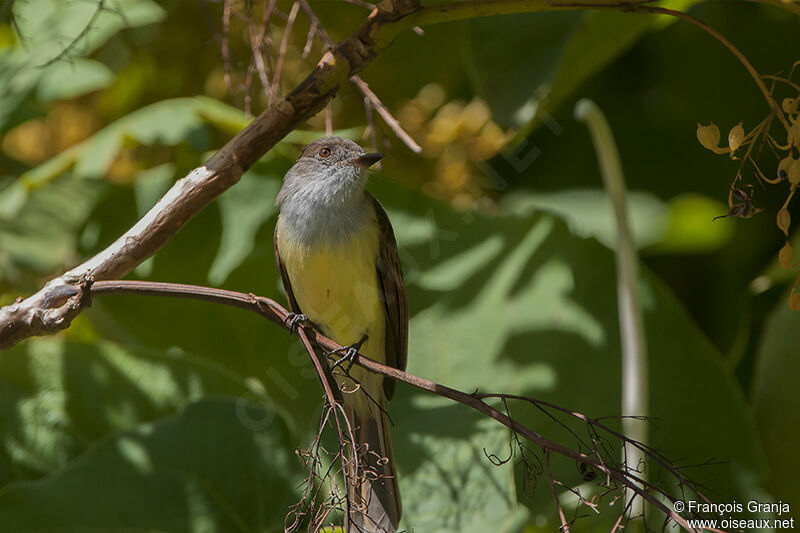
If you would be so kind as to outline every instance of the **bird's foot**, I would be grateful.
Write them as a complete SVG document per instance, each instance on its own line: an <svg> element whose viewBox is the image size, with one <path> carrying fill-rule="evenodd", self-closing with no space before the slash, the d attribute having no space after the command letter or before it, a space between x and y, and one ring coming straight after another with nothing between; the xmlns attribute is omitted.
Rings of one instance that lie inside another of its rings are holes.
<svg viewBox="0 0 800 533"><path fill-rule="evenodd" d="M309 323L309 319L307 315L299 313L290 313L286 316L285 323L290 329L290 335L296 333L300 324L304 325Z"/></svg>
<svg viewBox="0 0 800 533"><path fill-rule="evenodd" d="M337 366L342 365L346 360L348 363L345 373L349 374L350 370L355 362L361 347L367 340L368 336L365 334L359 341L349 346L345 346L341 348L332 351L329 355L338 354L343 354L343 356L335 361L331 366L331 370L335 369Z"/></svg>

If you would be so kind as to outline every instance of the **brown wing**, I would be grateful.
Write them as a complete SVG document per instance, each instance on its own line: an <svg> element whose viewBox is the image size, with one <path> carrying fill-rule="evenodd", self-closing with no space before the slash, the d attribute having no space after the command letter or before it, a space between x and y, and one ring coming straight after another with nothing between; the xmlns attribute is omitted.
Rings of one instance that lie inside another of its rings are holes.
<svg viewBox="0 0 800 533"><path fill-rule="evenodd" d="M365 193L373 203L379 228L379 252L376 266L379 284L386 313L385 352L387 365L403 370L406 368L408 340L408 309L407 298L397 246L392 227L385 211L377 199L369 193ZM395 381L391 379L384 379L384 391L387 399L391 399L394 391Z"/></svg>
<svg viewBox="0 0 800 533"><path fill-rule="evenodd" d="M273 242L274 246L274 254L277 268L280 274L287 297L290 311L297 314L301 313L301 311L294 296L289 276L281 260L278 248L277 231L277 225L276 225Z"/></svg>

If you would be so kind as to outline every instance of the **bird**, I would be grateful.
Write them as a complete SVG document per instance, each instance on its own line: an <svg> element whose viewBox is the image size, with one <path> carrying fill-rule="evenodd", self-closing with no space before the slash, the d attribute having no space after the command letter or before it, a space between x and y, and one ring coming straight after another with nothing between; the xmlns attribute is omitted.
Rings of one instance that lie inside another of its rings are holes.
<svg viewBox="0 0 800 533"><path fill-rule="evenodd" d="M381 153L368 153L355 142L338 137L323 137L305 146L299 158L286 174L276 200L280 210L275 229L274 246L276 262L293 316L309 321L318 331L346 348L329 370L345 359L351 359L347 374L360 385L341 395L344 412L353 430L354 440L360 451L361 476L350 467L347 493L350 510L345 519L345 530L361 533L396 533L402 510L385 404L393 397L395 381L351 364L356 352L403 371L406 365L408 341L408 307L406 291L394 232L387 214L378 200L365 189L368 168L384 157ZM337 371L335 381L340 390L345 390L347 377Z"/></svg>

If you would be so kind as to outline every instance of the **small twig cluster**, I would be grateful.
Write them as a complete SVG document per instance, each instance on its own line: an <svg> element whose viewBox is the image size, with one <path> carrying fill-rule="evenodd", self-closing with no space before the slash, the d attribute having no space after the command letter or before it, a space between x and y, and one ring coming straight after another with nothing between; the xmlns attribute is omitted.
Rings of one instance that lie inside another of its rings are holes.
<svg viewBox="0 0 800 533"><path fill-rule="evenodd" d="M292 36L300 13L304 14L309 23L300 55L301 60L307 59L316 42L320 43L323 52L331 52L337 46L307 0L294 0L287 13L276 7L277 0L264 0L260 15L255 15L253 2L246 2L241 6L234 0L225 0L223 6L220 45L224 68L224 79L230 95L240 93L244 95L244 110L249 116L252 111L252 97L256 78L261 85L267 104L271 104L280 94L281 81L285 71ZM367 126L364 132L364 139L368 141L373 149L378 150L377 130L373 118L373 112L377 113L392 132L412 151L419 153L422 149L359 75L354 75L349 80L363 98ZM230 39L232 17L244 22L248 30L251 58L243 80L238 85L233 82L233 64ZM325 117L326 132L330 135L333 129L333 108L328 104ZM360 0L342 0L342 2L373 10L375 5ZM273 36L273 26L282 26L280 37Z"/></svg>
<svg viewBox="0 0 800 533"><path fill-rule="evenodd" d="M632 519L641 518L646 531L648 526L644 516L630 516L632 498L641 498L649 503L651 511L663 516L663 528L672 523L694 532L685 518L671 508L675 490L684 498L711 502L702 494L702 487L682 473L685 467L676 466L656 450L626 437L599 420L548 402L518 395L491 393L465 393L358 355L354 363L368 370L466 405L504 425L512 432L511 451L507 460L486 452L492 464L502 464L512 459L523 469L523 484L530 496L534 493L539 476L546 472L555 493L560 486L577 497L579 505L599 514L601 500L610 495L613 502L624 496L626 504L616 522L619 528ZM325 391L326 404L319 430L309 450L297 452L309 469L302 498L287 516L287 528L296 532L304 524L313 532L338 515L337 510L346 516L364 509L364 502L348 501L346 489L378 474L362 465L379 463L386 458L370 457L371 451L355 446L354 432L341 405L341 394L362 393L360 386L341 388L328 370L328 355L342 349L340 345L316 332L310 324L292 324L290 313L271 299L226 290L178 284L131 281L93 281L88 279L69 296L78 309L91 305L91 297L113 294L157 295L196 299L238 307L258 314L289 331L296 331L307 351ZM511 415L510 406L511 401L532 406L564 431L566 440L574 440L575 446L567 446L556 440L544 437ZM582 490L554 478L548 466L553 454L574 462L583 481L596 483L599 494L585 495ZM638 449L659 474L646 481L640 474L644 464L629 465L619 459L619 449L627 445ZM327 426L335 429L338 448L329 453L322 446L322 434ZM562 507L560 514L564 531L570 528ZM338 475L344 482L343 488L332 479ZM502 410L490 405L497 400L501 402ZM329 494L322 486L332 489Z"/></svg>
<svg viewBox="0 0 800 533"><path fill-rule="evenodd" d="M522 470L520 477L523 490L527 497L533 497L541 475L545 473L554 498L562 532L568 532L573 524L583 516L583 509L599 516L603 509L615 506L619 500L624 502L612 531L622 530L633 520L641 520L643 531L651 531L646 514L647 506L641 506L642 514L634 515L632 511L635 498L640 498L644 492L654 496L660 501L673 502L672 494L677 493L685 500L695 499L710 503L701 485L683 473L686 466L677 466L657 450L627 437L601 421L542 400L509 394L475 394L480 399L500 399L507 415L511 418L509 402L513 400L532 406L548 420L553 422L564 431L564 437L555 440L572 439L578 453L596 460L596 466L577 461L576 466L578 475L582 483L575 485L554 477L551 467L552 450L542 446L538 451L523 440L512 429L509 455L505 459L486 452L487 457L496 467L515 459L515 466ZM644 460L635 465L628 460L625 452L631 448L639 450ZM574 501L574 513L568 521L564 508L566 499ZM641 487L633 488L621 479L641 483ZM649 468L650 481L644 480L644 473ZM671 521L666 517L663 528Z"/></svg>
<svg viewBox="0 0 800 533"><path fill-rule="evenodd" d="M306 477L301 485L302 491L300 500L290 508L285 521L285 532L290 533L301 531L304 527L307 531L316 532L327 526L334 532L337 522L354 513L360 513L366 516L368 505L367 501L354 501L348 494L347 487L357 487L365 483L371 483L386 476L377 469L388 462L389 458L381 456L365 444L355 441L353 428L341 403L330 404L325 397L323 412L318 429L308 449L297 449L296 453L307 473ZM336 436L336 449L331 451L322 444L326 431L333 431ZM357 394L364 391L349 373L345 376L356 383L353 389L347 391L343 385L338 389L345 394ZM350 494L358 494L357 490ZM342 434L341 428L346 428Z"/></svg>
<svg viewBox="0 0 800 533"><path fill-rule="evenodd" d="M340 404L332 405L325 400L325 405L318 430L309 449L296 449L297 455L308 473L301 486L303 490L301 498L287 513L284 530L288 533L300 531L304 527L309 531L318 531L327 525L333 529L342 514L346 516L348 507L352 502L348 502L346 484L364 483L365 479L358 479L360 457L364 453L359 448L352 435L352 429ZM336 452L327 450L322 443L325 430L333 424L338 440ZM344 436L338 430L345 421L348 430ZM346 485L341 487L339 480L344 480ZM331 424L331 417L337 420Z"/></svg>
<svg viewBox="0 0 800 533"><path fill-rule="evenodd" d="M787 240L777 255L782 268L791 269L799 263L794 261L793 249L788 239L791 222L789 207L800 182L800 86L791 79L800 64L799 60L792 67L787 76L765 75L759 77L771 83L767 95L771 110L766 117L747 133L741 122L729 130L726 146L720 146L720 130L714 123L705 126L698 124L697 137L703 146L717 154L727 154L732 159L739 161L738 169L731 185L728 199L730 210L725 216L743 218L749 218L763 210L752 205L753 183L744 183L744 176L749 164L752 169L754 180L761 184L777 185L784 182L788 184L788 194L776 216L776 224ZM771 178L763 171L759 161L766 145L778 161L776 175ZM800 310L800 295L797 291L800 280L799 276L790 293L789 306L795 310ZM792 93L786 96L778 107L774 95L778 84ZM780 126L777 133L773 133L776 117Z"/></svg>

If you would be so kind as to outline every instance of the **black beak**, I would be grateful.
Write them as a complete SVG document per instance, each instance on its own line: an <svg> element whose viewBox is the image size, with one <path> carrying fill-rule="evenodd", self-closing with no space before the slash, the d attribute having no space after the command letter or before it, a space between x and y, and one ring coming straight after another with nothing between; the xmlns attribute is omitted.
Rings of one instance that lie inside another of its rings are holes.
<svg viewBox="0 0 800 533"><path fill-rule="evenodd" d="M380 153L367 153L351 159L350 158L350 163L354 165L365 169L370 167L379 161L384 158L384 154Z"/></svg>

